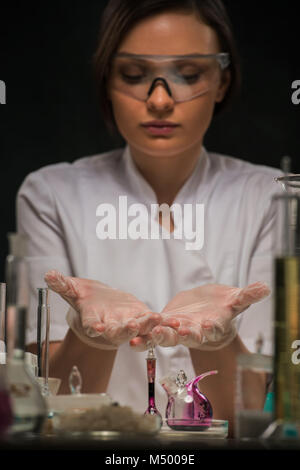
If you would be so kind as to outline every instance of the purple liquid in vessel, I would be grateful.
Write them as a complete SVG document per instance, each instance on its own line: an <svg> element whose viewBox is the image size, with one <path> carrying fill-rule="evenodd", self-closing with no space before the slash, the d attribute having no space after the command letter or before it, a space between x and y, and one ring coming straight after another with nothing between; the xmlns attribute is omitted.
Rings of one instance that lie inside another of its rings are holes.
<svg viewBox="0 0 300 470"><path fill-rule="evenodd" d="M155 415L159 417L162 423L162 418L160 413L157 409L155 403L155 381L156 363L156 359L154 358L148 358L146 359L147 363L147 367L148 385L148 407L146 411L145 410L145 414Z"/></svg>
<svg viewBox="0 0 300 470"><path fill-rule="evenodd" d="M170 428L177 430L204 430L211 426L213 412L212 405L208 399L198 388L197 383L205 377L210 375L214 375L218 371L210 371L200 375L184 385L183 385L187 393L187 397L184 401L184 407L180 408L180 412L179 416L176 416L176 396L169 395L168 389L163 386L168 394L168 403L166 413L167 423Z"/></svg>
<svg viewBox="0 0 300 470"><path fill-rule="evenodd" d="M11 425L13 420L12 411L9 394L6 390L0 390L0 436L4 434L8 429Z"/></svg>
<svg viewBox="0 0 300 470"><path fill-rule="evenodd" d="M154 382L148 384L148 402L149 408L155 408L155 397Z"/></svg>

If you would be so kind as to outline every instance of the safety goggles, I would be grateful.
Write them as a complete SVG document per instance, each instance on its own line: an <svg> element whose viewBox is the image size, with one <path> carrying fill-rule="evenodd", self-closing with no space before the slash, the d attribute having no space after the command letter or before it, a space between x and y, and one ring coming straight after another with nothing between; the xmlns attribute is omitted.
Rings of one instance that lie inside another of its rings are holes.
<svg viewBox="0 0 300 470"><path fill-rule="evenodd" d="M201 54L183 55L140 55L124 53L118 53L113 57L111 72L111 80L112 88L128 96L141 101L147 101L151 95L156 86L161 85L165 88L169 96L176 102L182 102L191 100L206 93L217 83L220 78L220 72L228 67L230 63L229 53L208 54L206 55Z"/></svg>

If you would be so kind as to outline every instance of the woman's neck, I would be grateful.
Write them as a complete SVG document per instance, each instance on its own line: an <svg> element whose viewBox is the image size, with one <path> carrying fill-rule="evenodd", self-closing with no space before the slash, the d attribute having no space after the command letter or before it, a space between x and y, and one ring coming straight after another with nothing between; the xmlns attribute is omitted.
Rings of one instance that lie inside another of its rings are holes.
<svg viewBox="0 0 300 470"><path fill-rule="evenodd" d="M193 172L198 161L201 151L202 143L195 148L177 155L165 157L152 156L151 154L144 153L134 148L130 147L132 157L139 171L155 192L158 204L167 203L170 207L177 194L186 181Z"/></svg>

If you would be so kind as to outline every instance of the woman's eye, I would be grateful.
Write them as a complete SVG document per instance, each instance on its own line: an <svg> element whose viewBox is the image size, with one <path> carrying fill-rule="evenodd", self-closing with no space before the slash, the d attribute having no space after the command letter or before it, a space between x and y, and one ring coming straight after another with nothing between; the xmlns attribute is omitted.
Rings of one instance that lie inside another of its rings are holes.
<svg viewBox="0 0 300 470"><path fill-rule="evenodd" d="M128 74L122 73L121 76L123 80L130 83L134 83L138 82L142 80L144 76L141 74Z"/></svg>
<svg viewBox="0 0 300 470"><path fill-rule="evenodd" d="M198 67L197 68L187 67L181 67L176 70L176 72L174 69L175 75L179 81L183 81L189 83L195 83L203 78L203 70Z"/></svg>
<svg viewBox="0 0 300 470"><path fill-rule="evenodd" d="M198 72L189 73L183 72L177 72L174 76L174 80L180 82L187 82L185 83L191 84L195 83L201 79L202 78L202 74Z"/></svg>
<svg viewBox="0 0 300 470"><path fill-rule="evenodd" d="M186 81L190 82L194 82L198 81L201 75L200 73L195 73L193 74L182 74L182 78Z"/></svg>

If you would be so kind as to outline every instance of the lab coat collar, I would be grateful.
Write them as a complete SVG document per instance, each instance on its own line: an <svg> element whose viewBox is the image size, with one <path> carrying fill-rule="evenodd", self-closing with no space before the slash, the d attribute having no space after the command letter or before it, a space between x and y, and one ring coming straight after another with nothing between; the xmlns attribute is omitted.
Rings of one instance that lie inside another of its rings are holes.
<svg viewBox="0 0 300 470"><path fill-rule="evenodd" d="M156 194L150 185L139 171L132 157L128 144L125 148L123 155L123 162L126 181L128 181L130 193L138 200L146 204L156 204L157 202ZM194 203L197 196L197 190L202 182L205 184L207 174L209 170L210 164L208 153L203 146L198 159L198 160L194 169L177 194L173 202L173 203L188 203L186 202Z"/></svg>

